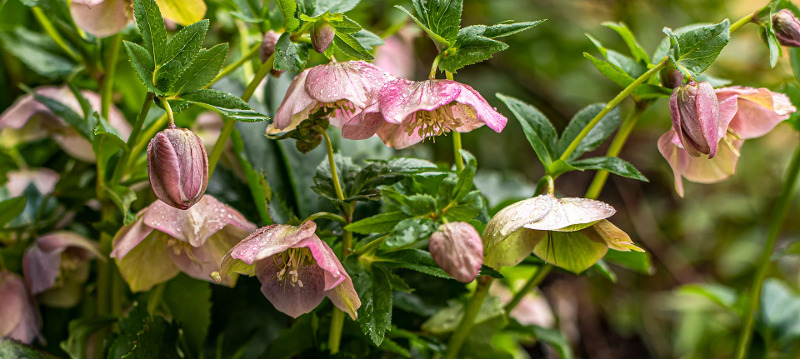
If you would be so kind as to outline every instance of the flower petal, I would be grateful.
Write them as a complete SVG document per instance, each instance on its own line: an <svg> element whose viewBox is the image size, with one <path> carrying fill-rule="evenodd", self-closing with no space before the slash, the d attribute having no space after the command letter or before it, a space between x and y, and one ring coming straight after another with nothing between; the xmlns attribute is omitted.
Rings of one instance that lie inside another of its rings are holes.
<svg viewBox="0 0 800 359"><path fill-rule="evenodd" d="M202 246L190 248L191 253L183 252L177 254L171 251L170 254L175 264L181 271L194 278L207 281L212 281L211 273L219 271L221 263L225 254L238 242L249 234L248 231L232 225L228 225L221 230L210 237ZM233 287L236 282L236 275L231 276L226 276L221 282L224 286Z"/></svg>
<svg viewBox="0 0 800 359"><path fill-rule="evenodd" d="M41 339L40 330L40 320L33 300L28 294L22 279L15 275L9 272L0 272L0 313L0 337L8 337L26 344L32 343L34 339L38 337Z"/></svg>
<svg viewBox="0 0 800 359"><path fill-rule="evenodd" d="M669 164L673 172L674 182L675 189L679 196L683 197L684 193L682 182L682 174L688 162L689 155L683 149L678 147L674 142L677 136L674 130L672 128L658 139L658 147L660 152Z"/></svg>
<svg viewBox="0 0 800 359"><path fill-rule="evenodd" d="M123 258L118 258L117 263L120 273L128 284L131 291L135 293L149 290L157 284L165 282L177 275L179 271L172 259L170 253L170 249L167 244L169 237L161 232L153 231Z"/></svg>
<svg viewBox="0 0 800 359"><path fill-rule="evenodd" d="M311 311L319 305L325 296L323 269L317 266L304 267L297 273L299 282L294 285L285 276L282 281L278 279L278 272L282 269L275 266L276 260L270 257L256 263L256 274L262 284L261 291L276 309L294 318ZM298 283L302 281L302 287Z"/></svg>
<svg viewBox="0 0 800 359"><path fill-rule="evenodd" d="M764 135L773 129L776 125L789 117L795 110L791 103L786 95L778 93L773 93L764 88L754 89L744 88L739 90L738 103L738 111L730 123L730 128L742 139L756 138Z"/></svg>
<svg viewBox="0 0 800 359"><path fill-rule="evenodd" d="M205 194L200 201L187 210L181 210L170 206L160 201L155 202L145 209L142 217L144 224L167 234L172 237L189 243L196 248L203 245L207 239L227 225L233 225L251 232L256 229L255 225L248 221L236 210L220 202L212 196Z"/></svg>
<svg viewBox="0 0 800 359"><path fill-rule="evenodd" d="M392 77L379 68L369 63L362 61L347 61L345 62L332 62L328 64L316 66L310 69L305 85L308 95L315 100L322 103L332 103L344 100L348 101L360 110L369 106L383 85L390 81Z"/></svg>
<svg viewBox="0 0 800 359"><path fill-rule="evenodd" d="M97 243L91 241L73 232L65 231L58 231L38 238L35 244L26 251L23 261L25 279L32 294L39 294L51 288L54 284L60 272L61 258L62 253L69 248L76 250L76 254L81 258L87 259L91 257L101 257Z"/></svg>
<svg viewBox="0 0 800 359"><path fill-rule="evenodd" d="M398 125L384 122L376 133L385 145L397 149L404 149L422 141L422 137L415 131L410 134L404 131L404 125Z"/></svg>
<svg viewBox="0 0 800 359"><path fill-rule="evenodd" d="M685 169L682 170L682 175L689 181L701 183L713 183L721 181L733 175L739 158L739 151L744 141L729 135L720 141L718 154L712 159L708 159L701 157L689 157L685 159L686 163ZM677 154L681 155L681 151Z"/></svg>
<svg viewBox="0 0 800 359"><path fill-rule="evenodd" d="M299 227L287 225L270 225L259 229L237 244L227 253L223 259L220 270L221 277L223 277L240 262L250 265L296 246L296 244L309 237L313 236L316 229L316 224L311 221L302 223Z"/></svg>
<svg viewBox="0 0 800 359"><path fill-rule="evenodd" d="M438 231L431 235L429 243L429 250L435 262L451 276L460 282L469 283L477 277L483 262L484 250L481 238L473 226L465 222L449 222L439 227Z"/></svg>
<svg viewBox="0 0 800 359"><path fill-rule="evenodd" d="M302 248L304 247L309 249L316 263L324 272L324 290L330 290L340 284L344 279L343 272L341 264L331 248L327 244L314 234L306 238L294 245L293 248Z"/></svg>
<svg viewBox="0 0 800 359"><path fill-rule="evenodd" d="M132 18L130 9L126 0L73 0L70 4L70 13L77 26L83 30L97 37L106 37L118 33L129 23Z"/></svg>
<svg viewBox="0 0 800 359"><path fill-rule="evenodd" d="M50 169L44 168L34 169L36 170L24 169L16 171L7 172L8 181L5 186L11 197L17 197L21 195L30 184L33 184L40 193L44 195L52 193L60 177L58 173Z"/></svg>
<svg viewBox="0 0 800 359"><path fill-rule="evenodd" d="M507 235L491 235L487 233L497 233L489 227L491 220L483 235L485 251L484 264L493 268L497 269L504 266L513 266L519 263L531 254L536 245L545 238L546 232L521 228Z"/></svg>
<svg viewBox="0 0 800 359"><path fill-rule="evenodd" d="M468 132L484 124L496 132L501 132L507 123L507 118L501 114L494 108L475 90L471 86L464 84L460 84L462 89L454 101L472 107L472 109L465 109L464 106L453 106L453 115L464 123L457 130L460 132Z"/></svg>
<svg viewBox="0 0 800 359"><path fill-rule="evenodd" d="M360 140L369 138L375 135L376 131L378 131L385 122L382 115L379 111L377 103L376 103L358 113L349 121L342 126L342 137L347 139L356 140Z"/></svg>
<svg viewBox="0 0 800 359"><path fill-rule="evenodd" d="M143 220L143 215L147 209L147 208L139 213L136 220L132 223L126 226L124 226L116 233L113 243L113 249L110 255L110 257L122 260L128 253L142 242L153 230L153 228L146 225Z"/></svg>
<svg viewBox="0 0 800 359"><path fill-rule="evenodd" d="M268 129L267 133L269 134L293 130L302 120L306 119L311 108L315 107L317 102L306 92L305 85L310 69L306 69L297 75L287 90L283 100L277 110L272 123Z"/></svg>
<svg viewBox="0 0 800 359"><path fill-rule="evenodd" d="M418 111L430 111L451 103L457 98L462 90L462 85L454 81L446 80L429 80L417 82L404 79L397 79L388 83L381 89L379 97L379 106L386 121L393 124L402 124L408 116Z"/></svg>

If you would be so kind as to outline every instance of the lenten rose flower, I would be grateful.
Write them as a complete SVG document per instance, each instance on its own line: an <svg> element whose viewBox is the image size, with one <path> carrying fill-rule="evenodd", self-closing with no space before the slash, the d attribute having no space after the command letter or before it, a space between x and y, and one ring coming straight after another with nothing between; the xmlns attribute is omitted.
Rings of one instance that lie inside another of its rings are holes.
<svg viewBox="0 0 800 359"><path fill-rule="evenodd" d="M693 157L687 152L674 129L672 129L660 137L658 143L659 151L668 162L674 174L676 192L682 197L684 192L682 177L692 182L705 183L713 183L721 181L734 174L743 140L763 136L774 128L777 124L786 119L796 110L786 95L772 92L764 88L754 88L734 86L715 90L719 104L719 127L716 135L718 152L712 159L705 156Z"/></svg>
<svg viewBox="0 0 800 359"><path fill-rule="evenodd" d="M38 102L31 93L21 97L9 108L0 115L0 130L2 130L2 143L6 146L14 146L19 143L51 137L61 146L64 151L74 157L87 162L94 162L95 156L91 144L61 118L57 116L44 105ZM38 94L60 102L79 114L83 114L80 104L68 87L42 86L33 90ZM120 110L111 105L108 121L111 126L117 130L123 139L127 139L131 132L131 127ZM101 100L99 94L89 91L81 91L81 93L95 111L100 111Z"/></svg>
<svg viewBox="0 0 800 359"><path fill-rule="evenodd" d="M76 233L67 231L57 231L38 238L35 243L25 253L23 260L23 269L26 282L32 295L41 295L40 302L52 306L65 308L72 307L80 301L83 291L83 285L88 278L89 272L89 260L95 257L102 258L97 243L90 240Z"/></svg>
<svg viewBox="0 0 800 359"><path fill-rule="evenodd" d="M377 103L367 108L343 126L343 137L354 139L366 138L376 133L387 146L399 149L407 147L419 142L425 138L442 135L451 131L468 132L485 125L498 133L502 131L507 122L507 118L498 112L476 91L470 86L449 80L433 79L422 81L411 81L404 79L396 79L386 84L381 90Z"/></svg>
<svg viewBox="0 0 800 359"><path fill-rule="evenodd" d="M10 272L4 271L0 271L0 337L7 337L24 343L29 344L36 338L41 338L40 329L40 321L33 298L29 294L24 281L18 276Z"/></svg>
<svg viewBox="0 0 800 359"><path fill-rule="evenodd" d="M715 157L717 150L719 122L719 105L717 97L711 84L707 82L696 82L692 81L674 89L670 99L670 111L673 128L679 136L683 146L690 155L697 156L704 154L711 158Z"/></svg>
<svg viewBox="0 0 800 359"><path fill-rule="evenodd" d="M116 259L121 273L133 292L145 291L159 283L165 282L181 272L195 278L211 281L210 274L219 270L219 265L224 255L231 247L256 229L255 225L248 221L237 211L207 194L197 203L185 211L170 206L158 200L138 213L136 220L129 225L122 227L116 235L111 256ZM222 281L226 286L234 286L235 276Z"/></svg>
<svg viewBox="0 0 800 359"><path fill-rule="evenodd" d="M70 5L70 12L74 21L79 28L97 37L105 37L116 34L128 25L134 18L133 0L71 0ZM174 1L156 0L162 16L165 20L170 21L186 26L204 19L207 7L203 0L178 0Z"/></svg>
<svg viewBox="0 0 800 359"><path fill-rule="evenodd" d="M339 127L348 122L357 114L374 102L381 87L393 78L374 65L361 61L348 61L346 62L333 62L304 70L295 77L275 115L273 123L267 130L268 134L293 130L301 122L317 111L329 111L328 115L331 125Z"/></svg>
<svg viewBox="0 0 800 359"><path fill-rule="evenodd" d="M484 249L480 235L473 226L465 222L449 222L440 226L438 230L431 235L429 242L429 252L437 264L456 280L465 283L473 281L478 275L483 262Z"/></svg>
<svg viewBox="0 0 800 359"><path fill-rule="evenodd" d="M488 223L483 234L485 253L484 264L496 268L516 265L531 253L548 262L578 274L603 257L609 248L618 251L643 251L633 244L629 236L606 219L616 212L614 208L604 202L582 198L556 198L549 195L541 195L509 205L498 212Z"/></svg>
<svg viewBox="0 0 800 359"><path fill-rule="evenodd" d="M26 189L32 184L40 194L44 195L52 193L58 181L60 176L57 172L47 168L39 168L37 169L22 169L15 171L11 171L7 173L8 180L5 186L11 197L17 197L23 194Z"/></svg>
<svg viewBox="0 0 800 359"><path fill-rule="evenodd" d="M295 318L311 311L327 296L336 307L349 314L354 321L357 316L357 310L361 304L350 277L330 247L315 234L316 226L314 222L308 221L299 226L281 225L269 225L258 230L232 248L225 256L221 265L220 273L214 274L215 279L222 280L228 273L233 272L257 276L262 285L261 291L277 310Z"/></svg>

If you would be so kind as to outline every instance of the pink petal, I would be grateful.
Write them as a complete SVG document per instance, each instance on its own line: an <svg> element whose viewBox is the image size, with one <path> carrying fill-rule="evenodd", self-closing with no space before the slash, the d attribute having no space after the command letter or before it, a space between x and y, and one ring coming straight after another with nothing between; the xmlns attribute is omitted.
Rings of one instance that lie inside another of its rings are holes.
<svg viewBox="0 0 800 359"><path fill-rule="evenodd" d="M194 278L207 281L212 281L210 273L220 271L220 264L225 254L237 243L243 238L247 236L249 232L243 229L229 225L209 238L202 246L190 249L191 253L182 252L177 255L174 250L169 252L175 264L181 271ZM236 276L226 276L222 282L223 285L231 287L236 283Z"/></svg>
<svg viewBox="0 0 800 359"><path fill-rule="evenodd" d="M687 165L681 174L689 181L700 183L713 183L721 181L728 178L734 174L739 155L739 151L744 141L731 136L727 136L720 141L718 155L711 159L700 158L691 157L686 159Z"/></svg>
<svg viewBox="0 0 800 359"><path fill-rule="evenodd" d="M415 130L411 135L404 131L404 125L397 125L389 123L383 123L376 133L383 142L388 146L397 149L404 149L422 141L422 139Z"/></svg>
<svg viewBox="0 0 800 359"><path fill-rule="evenodd" d="M124 0L73 0L70 4L70 12L77 26L83 30L97 37L106 37L117 33L123 29L130 21L132 16L128 3Z"/></svg>
<svg viewBox="0 0 800 359"><path fill-rule="evenodd" d="M508 120L494 108L490 106L486 100L475 90L470 85L460 84L462 89L454 101L472 107L472 109L466 109L462 106L454 106L452 115L466 123L458 128L459 132L467 132L484 124L496 132L501 132L505 126Z"/></svg>
<svg viewBox="0 0 800 359"><path fill-rule="evenodd" d="M355 290L351 278L338 260L335 261L338 272L343 275L343 280L333 288L325 292L325 294L337 308L349 314L353 320L357 320L357 310L361 307L361 302L356 291Z"/></svg>
<svg viewBox="0 0 800 359"><path fill-rule="evenodd" d="M340 284L344 279L343 270L340 271L341 265L338 259L331 248L323 241L315 235L312 235L295 244L292 248L309 248L317 266L323 270L324 278L324 290L330 290Z"/></svg>
<svg viewBox="0 0 800 359"><path fill-rule="evenodd" d="M391 36L383 40L385 44L376 48L374 64L378 67L397 77L410 78L414 75L415 60L413 54L413 50L399 36Z"/></svg>
<svg viewBox="0 0 800 359"><path fill-rule="evenodd" d="M450 275L457 280L464 283L469 283L477 277L483 262L484 250L481 238L473 226L464 222L450 222L441 226L438 231L431 235L429 243L429 250L436 263Z"/></svg>
<svg viewBox="0 0 800 359"><path fill-rule="evenodd" d="M296 246L296 244L307 238L313 236L316 229L316 224L311 221L307 221L297 227L288 225L270 225L259 229L233 247L226 256L226 260L230 259L240 260L250 265Z"/></svg>
<svg viewBox="0 0 800 359"><path fill-rule="evenodd" d="M52 193L60 177L58 173L52 170L45 168L40 168L33 170L24 169L7 173L8 179L6 187L11 197L17 197L23 194L24 190L32 183L41 194L45 195Z"/></svg>
<svg viewBox="0 0 800 359"><path fill-rule="evenodd" d="M303 267L298 273L298 280L303 283L302 287L298 283L293 286L290 279L284 276L283 281L278 280L277 275L281 268L275 266L276 260L271 257L256 262L256 274L262 284L261 289L266 298L271 302L276 309L294 318L311 311L319 305L325 296L323 274L323 269L317 266Z"/></svg>
<svg viewBox="0 0 800 359"><path fill-rule="evenodd" d="M388 83L381 89L379 97L379 106L386 121L393 124L402 124L408 116L418 111L430 111L451 103L457 98L462 90L462 85L456 82L447 80L429 80L417 82L401 79L397 79Z"/></svg>
<svg viewBox="0 0 800 359"><path fill-rule="evenodd" d="M658 139L658 147L661 154L667 161L672 169L673 173L676 193L677 192L682 198L684 194L682 182L682 173L687 164L689 155L683 149L678 147L674 142L677 137L675 130L671 129Z"/></svg>
<svg viewBox="0 0 800 359"><path fill-rule="evenodd" d="M17 99L14 104L0 115L0 128L10 128L19 129L23 128L30 118L38 114L46 115L50 119L54 120L56 125L66 125L63 121L53 115L53 113L44 105L35 100L33 94L26 94ZM68 105L65 100L72 93L65 87L43 86L33 89L37 94L63 102Z"/></svg>
<svg viewBox="0 0 800 359"><path fill-rule="evenodd" d="M369 138L375 135L376 132L385 122L382 115L379 111L377 103L361 111L348 122L341 126L342 130L342 137L347 139L356 140L360 140Z"/></svg>
<svg viewBox="0 0 800 359"><path fill-rule="evenodd" d="M796 111L786 95L778 93L773 93L764 88L754 89L745 88L739 91L738 104L738 110L730 124L730 128L742 139L756 138L764 135L770 131L779 123L788 118L790 114Z"/></svg>
<svg viewBox="0 0 800 359"><path fill-rule="evenodd" d="M348 61L344 62L335 62L310 68L305 85L307 93L315 100L322 103L332 103L343 100L348 101L358 109L365 109L371 102L383 85L390 81L392 77L379 68L363 61Z"/></svg>
<svg viewBox="0 0 800 359"><path fill-rule="evenodd" d="M149 144L147 150L147 156L149 176L149 180L153 191L158 198L176 205L180 205L184 203L181 187L181 173L180 169L182 160L186 157L180 157L167 134L163 132L159 132L154 137ZM162 210L153 208L153 211Z"/></svg>
<svg viewBox="0 0 800 359"><path fill-rule="evenodd" d="M126 226L124 226L116 233L113 243L113 249L109 256L121 260L126 256L126 255L143 241L153 231L152 227L148 226L144 223L143 216L150 207L143 209L137 216L137 219L132 223Z"/></svg>
<svg viewBox="0 0 800 359"><path fill-rule="evenodd" d="M23 267L26 281L32 294L38 294L52 288L60 272L61 258L62 252L68 249L76 250L77 255L81 258L87 259L91 257L101 257L97 243L92 241L73 232L59 231L38 238L35 244L26 251L23 261Z"/></svg>
<svg viewBox="0 0 800 359"><path fill-rule="evenodd" d="M22 279L12 273L4 271L0 273L0 312L0 337L8 337L26 344L32 343L35 338L40 337L40 320L34 303L31 297L29 296Z"/></svg>
<svg viewBox="0 0 800 359"><path fill-rule="evenodd" d="M200 247L213 235L229 224L243 229L249 232L255 230L256 226L247 220L236 210L220 202L210 195L204 195L200 201L187 210L181 210L170 206L160 201L155 202L145 209L142 218L145 225L163 232L176 239L190 243L193 247Z"/></svg>
<svg viewBox="0 0 800 359"><path fill-rule="evenodd" d="M297 75L287 90L283 100L277 110L271 127L279 131L272 132L288 131L292 130L303 120L308 118L308 114L312 108L316 107L317 102L306 92L306 82L310 69L306 69ZM268 134L270 133L268 127Z"/></svg>

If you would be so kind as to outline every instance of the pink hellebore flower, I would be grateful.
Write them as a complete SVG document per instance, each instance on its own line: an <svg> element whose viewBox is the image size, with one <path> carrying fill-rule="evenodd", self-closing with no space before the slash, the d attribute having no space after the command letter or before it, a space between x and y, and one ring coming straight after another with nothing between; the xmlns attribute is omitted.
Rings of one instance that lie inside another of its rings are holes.
<svg viewBox="0 0 800 359"><path fill-rule="evenodd" d="M718 138L717 134L719 126L719 106L717 97L711 84L707 82L692 82L674 89L670 99L670 110L673 128L679 136L681 142L686 150L693 156L704 154L711 158L716 155Z"/></svg>
<svg viewBox="0 0 800 359"><path fill-rule="evenodd" d="M438 231L432 234L429 241L429 250L435 262L451 276L460 282L468 283L474 280L478 275L483 262L484 252L483 244L480 235L473 226L465 222L448 222L439 227Z"/></svg>
<svg viewBox="0 0 800 359"><path fill-rule="evenodd" d="M348 61L346 62L333 62L304 70L295 77L275 115L273 124L267 130L269 134L292 130L302 121L308 118L310 114L320 110L332 111L328 118L334 127L340 127L351 120L353 116L374 102L381 87L393 78L374 65L361 61Z"/></svg>
<svg viewBox="0 0 800 359"><path fill-rule="evenodd" d="M56 172L47 168L40 168L36 169L23 169L16 171L7 172L8 181L5 186L11 197L17 197L23 194L29 185L33 184L39 193L44 195L52 193L59 179L60 175Z"/></svg>
<svg viewBox="0 0 800 359"><path fill-rule="evenodd" d="M91 144L62 119L54 114L44 105L38 102L31 93L21 97L8 109L0 115L0 128L2 132L2 141L5 146L13 146L19 143L51 137L69 154L74 157L87 162L94 162L95 156ZM68 87L43 86L33 90L38 94L60 102L79 114L83 113L79 103ZM116 108L112 106L109 113L108 123L118 131L123 139L127 139L131 131L131 126L125 119L124 115ZM88 91L82 91L81 93L95 111L100 111L101 98L98 94Z"/></svg>
<svg viewBox="0 0 800 359"><path fill-rule="evenodd" d="M343 127L343 137L353 139L367 138L376 133L387 146L399 149L408 147L421 141L425 138L444 134L454 130L460 132L469 132L485 124L496 132L502 131L508 119L491 107L481 95L470 86L453 81L436 79L415 82L404 79L397 79L388 83L381 89L378 102L366 109Z"/></svg>
<svg viewBox="0 0 800 359"><path fill-rule="evenodd" d="M58 231L39 237L34 245L26 251L23 260L23 269L26 282L31 294L37 295L49 292L41 300L46 304L59 307L71 307L79 302L83 289L83 284L89 276L88 260L94 257L102 258L97 243L75 233L67 231Z"/></svg>
<svg viewBox="0 0 800 359"><path fill-rule="evenodd" d="M28 293L25 283L20 277L10 272L4 271L0 271L0 337L7 337L24 343L29 344L36 338L41 338L40 331L40 322L36 308L32 298Z"/></svg>
<svg viewBox="0 0 800 359"><path fill-rule="evenodd" d="M133 1L127 0L72 0L70 3L70 12L77 26L81 29L97 37L106 37L117 33L123 29L133 18Z"/></svg>
<svg viewBox="0 0 800 359"><path fill-rule="evenodd" d="M236 243L256 229L255 225L248 221L237 211L206 194L200 201L187 210L181 210L170 206L160 201L156 201L138 214L135 222L120 229L114 240L114 248L110 256L116 258L121 273L133 292L146 291L156 284L169 280L181 271L192 277L210 281L209 274L219 270L219 265L225 253ZM225 285L232 286L235 282L235 276L225 281Z"/></svg>
<svg viewBox="0 0 800 359"><path fill-rule="evenodd" d="M232 248L225 256L222 262L220 273L213 275L219 281L232 271L257 276L262 285L261 289L266 298L280 311L295 318L316 308L326 296L331 299L334 305L351 316L354 321L357 316L357 310L361 304L350 277L330 247L315 234L316 226L314 222L308 221L298 227L287 225L272 225L261 228Z"/></svg>
<svg viewBox="0 0 800 359"><path fill-rule="evenodd" d="M744 140L763 136L796 110L786 95L772 92L764 88L754 88L734 86L715 90L719 104L719 126L714 138L718 143L718 153L712 158L691 156L684 147L674 129L672 129L660 137L658 143L659 151L669 163L674 175L676 192L682 197L684 192L681 176L692 182L705 183L713 183L721 181L733 175L739 156L739 152Z"/></svg>

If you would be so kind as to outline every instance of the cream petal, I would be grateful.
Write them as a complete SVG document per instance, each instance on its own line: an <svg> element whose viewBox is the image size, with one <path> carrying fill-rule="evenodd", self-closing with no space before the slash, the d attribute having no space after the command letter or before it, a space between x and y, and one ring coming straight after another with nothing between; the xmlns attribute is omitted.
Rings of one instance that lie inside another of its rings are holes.
<svg viewBox="0 0 800 359"><path fill-rule="evenodd" d="M83 30L97 37L106 37L117 33L123 29L132 19L132 8L128 2L124 0L73 0L70 4L70 12L77 26Z"/></svg>
<svg viewBox="0 0 800 359"><path fill-rule="evenodd" d="M167 244L169 237L161 232L154 231L144 239L121 259L117 257L117 263L120 273L134 293L146 291L150 289L157 284L165 282L174 277L179 273L179 269L175 264L169 251L171 251Z"/></svg>

